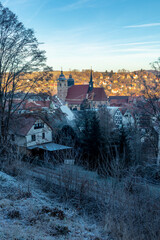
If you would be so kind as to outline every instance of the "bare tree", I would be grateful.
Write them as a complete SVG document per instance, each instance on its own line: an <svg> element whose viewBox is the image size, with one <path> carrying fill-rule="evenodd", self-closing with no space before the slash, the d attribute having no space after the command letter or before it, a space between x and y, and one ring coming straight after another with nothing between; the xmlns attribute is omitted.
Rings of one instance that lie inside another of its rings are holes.
<svg viewBox="0 0 160 240"><path fill-rule="evenodd" d="M0 141L7 141L8 132L11 116L15 112L19 105L13 109L13 100L16 92L25 92L24 96L21 102L25 99L28 92L34 87L37 80L41 81L45 77L49 70L46 66L45 61L46 61L45 52L39 49L39 45L38 41L34 35L34 31L31 29L26 29L22 23L18 21L17 16L7 8L5 8L0 2ZM25 75L30 74L34 72L33 78L27 79Z"/></svg>
<svg viewBox="0 0 160 240"><path fill-rule="evenodd" d="M160 57L157 62L156 60L153 64L152 62L152 67L155 71L156 78L151 81L143 80L143 87L144 99L138 103L138 108L140 109L141 113L142 116L143 114L143 119L145 119L146 120L145 127L147 130L147 134L149 138L153 130L157 133L158 137L157 146L157 161L156 159L157 165L160 165L160 77L159 73L160 69ZM151 137L150 140L152 140Z"/></svg>

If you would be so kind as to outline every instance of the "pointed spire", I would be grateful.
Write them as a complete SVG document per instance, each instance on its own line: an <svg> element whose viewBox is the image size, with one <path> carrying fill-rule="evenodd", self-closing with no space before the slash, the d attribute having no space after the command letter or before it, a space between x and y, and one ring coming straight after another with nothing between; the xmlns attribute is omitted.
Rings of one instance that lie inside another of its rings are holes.
<svg viewBox="0 0 160 240"><path fill-rule="evenodd" d="M93 79L92 66L91 68L90 79L88 92L89 92L93 90Z"/></svg>
<svg viewBox="0 0 160 240"><path fill-rule="evenodd" d="M62 81L66 80L66 79L63 73L62 66L61 68L61 74L59 76L58 80L64 80Z"/></svg>
<svg viewBox="0 0 160 240"><path fill-rule="evenodd" d="M92 70L92 66L91 68L91 72L90 77L90 82L93 82Z"/></svg>
<svg viewBox="0 0 160 240"><path fill-rule="evenodd" d="M69 79L72 79L71 68L69 70L70 74L69 75Z"/></svg>

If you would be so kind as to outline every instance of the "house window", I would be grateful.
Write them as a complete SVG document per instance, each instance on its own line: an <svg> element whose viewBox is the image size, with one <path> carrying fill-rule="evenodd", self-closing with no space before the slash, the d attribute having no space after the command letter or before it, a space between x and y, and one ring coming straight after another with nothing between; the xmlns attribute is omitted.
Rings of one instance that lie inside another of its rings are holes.
<svg viewBox="0 0 160 240"><path fill-rule="evenodd" d="M44 128L44 123L40 122L41 123L37 123L34 125L34 129L37 129Z"/></svg>
<svg viewBox="0 0 160 240"><path fill-rule="evenodd" d="M31 139L32 141L36 141L36 135L31 135Z"/></svg>
<svg viewBox="0 0 160 240"><path fill-rule="evenodd" d="M42 139L45 139L45 133L42 133Z"/></svg>

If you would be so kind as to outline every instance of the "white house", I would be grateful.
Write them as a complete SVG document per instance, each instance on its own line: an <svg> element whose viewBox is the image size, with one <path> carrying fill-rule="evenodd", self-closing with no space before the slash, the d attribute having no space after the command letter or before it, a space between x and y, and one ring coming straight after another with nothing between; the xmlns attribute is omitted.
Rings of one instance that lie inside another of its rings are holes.
<svg viewBox="0 0 160 240"><path fill-rule="evenodd" d="M123 117L123 121L122 119L123 126L128 127L133 127L135 124L135 119L132 113L127 109L124 114Z"/></svg>
<svg viewBox="0 0 160 240"><path fill-rule="evenodd" d="M12 121L10 133L11 135L12 142L21 147L28 147L41 144L46 143L52 142L52 130L50 126L44 120L39 117L31 116L33 115L29 115L27 116L21 116L16 119L13 119Z"/></svg>
<svg viewBox="0 0 160 240"><path fill-rule="evenodd" d="M109 112L115 125L117 128L121 128L123 123L123 115L119 109L118 107L107 107L107 109Z"/></svg>
<svg viewBox="0 0 160 240"><path fill-rule="evenodd" d="M119 128L121 128L123 126L127 128L132 127L135 125L135 118L131 111L127 109L128 110L118 107L107 107L108 110L116 127Z"/></svg>

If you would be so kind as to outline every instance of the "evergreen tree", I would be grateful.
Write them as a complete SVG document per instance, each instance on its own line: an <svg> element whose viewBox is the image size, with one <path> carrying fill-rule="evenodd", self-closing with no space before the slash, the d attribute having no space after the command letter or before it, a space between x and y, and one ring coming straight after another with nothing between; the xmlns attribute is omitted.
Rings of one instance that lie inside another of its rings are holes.
<svg viewBox="0 0 160 240"><path fill-rule="evenodd" d="M127 131L122 127L120 131L119 146L119 155L121 163L123 162L123 163L125 167L129 167L131 165L132 161L132 154L130 142L129 135Z"/></svg>
<svg viewBox="0 0 160 240"><path fill-rule="evenodd" d="M85 111L83 117L84 115L83 124L83 129L81 138L82 154L84 160L84 164L91 170L94 170L98 168L98 165L101 157L102 141L102 136L99 123L99 119L95 111Z"/></svg>

